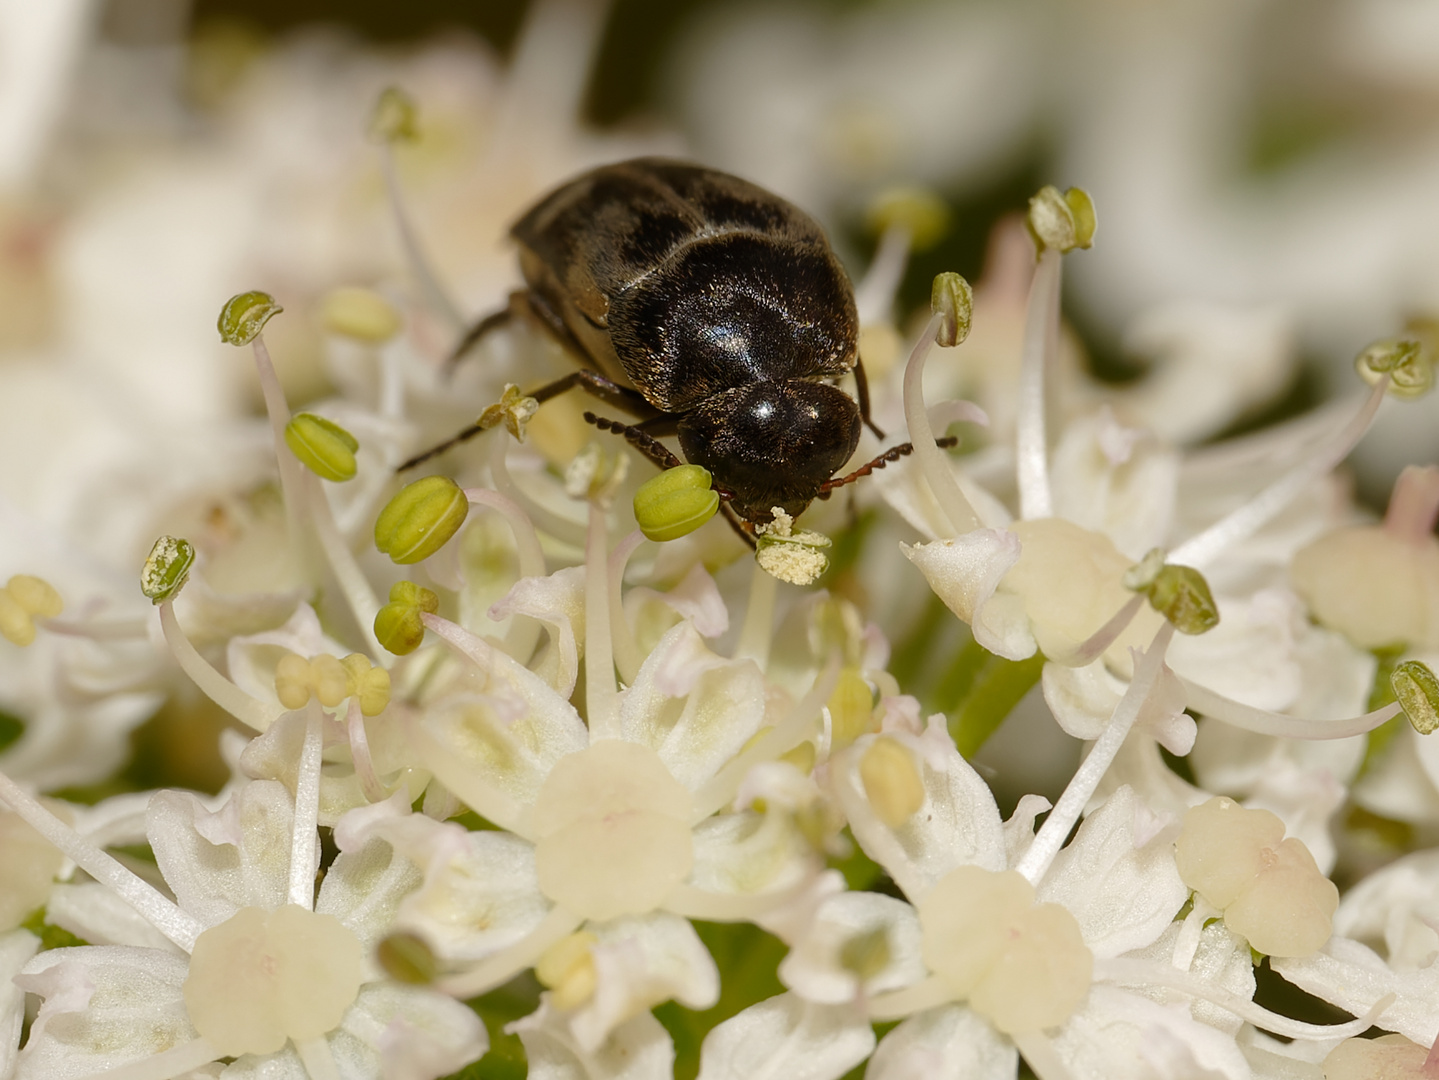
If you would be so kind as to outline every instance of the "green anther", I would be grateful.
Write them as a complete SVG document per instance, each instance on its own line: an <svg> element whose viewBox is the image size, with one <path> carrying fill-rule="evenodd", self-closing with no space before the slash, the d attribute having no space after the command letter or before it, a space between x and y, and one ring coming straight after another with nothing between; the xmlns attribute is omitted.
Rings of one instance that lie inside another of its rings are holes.
<svg viewBox="0 0 1439 1080"><path fill-rule="evenodd" d="M222 341L233 346L243 346L252 342L259 334L269 319L284 310L271 295L261 291L251 291L233 296L225 305L218 319L217 326Z"/></svg>
<svg viewBox="0 0 1439 1080"><path fill-rule="evenodd" d="M1122 585L1133 592L1148 593L1165 564L1165 551L1161 548L1152 548L1140 561L1129 568L1122 577Z"/></svg>
<svg viewBox="0 0 1439 1080"><path fill-rule="evenodd" d="M1423 396L1432 388L1434 380L1434 358L1419 341L1411 339L1391 338L1374 342L1359 353L1355 360L1356 371L1370 385L1375 385L1384 374L1390 375L1389 394L1402 399L1413 399Z"/></svg>
<svg viewBox="0 0 1439 1080"><path fill-rule="evenodd" d="M951 212L944 200L928 189L912 186L900 186L883 191L871 202L866 215L866 223L874 233L881 233L893 226L903 227L909 234L911 251L923 251L933 247L948 232L951 221Z"/></svg>
<svg viewBox="0 0 1439 1080"><path fill-rule="evenodd" d="M931 301L931 313L943 315L943 320L936 336L936 343L945 347L954 346L965 340L970 332L972 316L973 296L972 289L966 279L954 272L942 272L935 277L932 284Z"/></svg>
<svg viewBox="0 0 1439 1080"><path fill-rule="evenodd" d="M674 540L697 529L716 514L719 503L719 495L712 487L711 474L700 465L686 464L666 470L643 484L635 494L633 502L634 515L641 530L648 539L659 542Z"/></svg>
<svg viewBox="0 0 1439 1080"><path fill-rule="evenodd" d="M413 141L418 138L418 110L414 99L399 87L391 86L384 89L377 98L370 122L370 134L377 142L388 142Z"/></svg>
<svg viewBox="0 0 1439 1080"><path fill-rule="evenodd" d="M1079 248L1089 248L1092 244L1097 222L1094 206L1091 198L1083 189L1073 188L1064 193L1047 184L1030 201L1026 224L1040 252L1050 249L1063 253Z"/></svg>
<svg viewBox="0 0 1439 1080"><path fill-rule="evenodd" d="M141 585L143 594L157 605L173 599L185 585L195 557L194 547L186 540L163 535L155 542L142 570Z"/></svg>
<svg viewBox="0 0 1439 1080"><path fill-rule="evenodd" d="M436 593L411 581L403 580L392 585L388 598L390 602L412 606L423 612L433 614L439 611L439 599Z"/></svg>
<svg viewBox="0 0 1439 1080"><path fill-rule="evenodd" d="M430 476L408 485L393 497L378 516L374 532L376 547L400 565L416 563L435 553L456 533L467 517L469 504L463 492L454 481L442 476Z"/></svg>
<svg viewBox="0 0 1439 1080"><path fill-rule="evenodd" d="M839 956L840 965L863 980L876 976L888 966L893 956L887 929L881 926L868 931L858 933L846 940L840 949Z"/></svg>
<svg viewBox="0 0 1439 1080"><path fill-rule="evenodd" d="M406 655L418 648L424 638L425 630L421 614L438 612L439 598L434 592L408 581L400 581L391 587L388 603L377 613L374 624L376 638L382 646L395 655Z"/></svg>
<svg viewBox="0 0 1439 1080"><path fill-rule="evenodd" d="M1393 692L1406 717L1417 732L1424 736L1439 728L1439 681L1428 666L1418 661L1408 660L1397 665L1390 677Z"/></svg>
<svg viewBox="0 0 1439 1080"><path fill-rule="evenodd" d="M285 441L297 459L311 471L325 480L341 482L354 478L356 472L355 452L360 444L349 432L328 419L307 412L295 414L285 428Z"/></svg>
<svg viewBox="0 0 1439 1080"><path fill-rule="evenodd" d="M432 983L438 974L438 961L432 949L422 938L411 932L400 931L391 934L382 939L376 947L375 958L382 970L397 982L410 985L426 985Z"/></svg>
<svg viewBox="0 0 1439 1080"><path fill-rule="evenodd" d="M1186 566L1166 565L1161 568L1149 586L1141 591L1148 596L1151 606L1173 624L1179 632L1190 635L1202 634L1215 627L1219 621L1219 613L1207 583L1198 570Z"/></svg>

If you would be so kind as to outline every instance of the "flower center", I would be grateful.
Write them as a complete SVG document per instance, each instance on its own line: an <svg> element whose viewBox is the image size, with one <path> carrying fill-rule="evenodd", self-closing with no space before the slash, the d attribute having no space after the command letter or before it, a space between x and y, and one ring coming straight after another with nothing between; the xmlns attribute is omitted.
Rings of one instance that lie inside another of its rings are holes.
<svg viewBox="0 0 1439 1080"><path fill-rule="evenodd" d="M275 1053L290 1039L301 1042L322 1036L337 1027L360 989L362 952L359 939L334 916L314 913L294 904L271 911L247 906L224 922L198 935L182 992L189 1016L199 1034L226 1056Z"/></svg>
<svg viewBox="0 0 1439 1080"><path fill-rule="evenodd" d="M1062 1025L1085 998L1092 980L1093 960L1073 915L1059 904L1036 904L1033 886L1016 871L993 872L965 865L951 872L919 900L918 911L922 932L922 954L929 968L940 976L957 998L968 999L971 1008L1009 1035Z"/></svg>
<svg viewBox="0 0 1439 1080"><path fill-rule="evenodd" d="M532 810L532 825L539 838L536 853L539 887L544 894L573 913L596 921L627 915L654 911L689 873L694 859L689 823L691 794L673 777L653 749L621 740L603 740L558 761L545 780Z"/></svg>

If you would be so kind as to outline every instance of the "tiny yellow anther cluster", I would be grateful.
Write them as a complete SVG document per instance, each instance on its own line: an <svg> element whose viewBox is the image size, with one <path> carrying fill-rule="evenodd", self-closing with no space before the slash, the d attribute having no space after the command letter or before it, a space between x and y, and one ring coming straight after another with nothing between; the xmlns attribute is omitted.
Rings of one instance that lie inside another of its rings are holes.
<svg viewBox="0 0 1439 1080"><path fill-rule="evenodd" d="M348 698L355 697L364 716L377 716L389 704L390 680L387 670L372 667L368 658L356 652L340 659L328 654L321 654L308 659L294 653L288 653L277 663L275 679L276 691L282 705L291 710L302 708L314 696L324 707L335 708Z"/></svg>
<svg viewBox="0 0 1439 1080"><path fill-rule="evenodd" d="M13 644L23 647L32 643L36 635L35 619L59 616L63 606L59 593L47 582L40 578L28 575L14 575L0 591L0 633Z"/></svg>
<svg viewBox="0 0 1439 1080"><path fill-rule="evenodd" d="M534 974L540 983L550 989L550 1003L552 1007L563 1010L573 1009L587 1001L593 994L597 984L597 976L592 951L598 940L594 934L587 931L578 931L561 939L547 949L536 965Z"/></svg>

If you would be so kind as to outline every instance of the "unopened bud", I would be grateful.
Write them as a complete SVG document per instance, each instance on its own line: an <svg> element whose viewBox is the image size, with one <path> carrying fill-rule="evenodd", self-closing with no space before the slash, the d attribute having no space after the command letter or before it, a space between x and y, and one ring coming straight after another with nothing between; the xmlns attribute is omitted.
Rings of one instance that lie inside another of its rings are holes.
<svg viewBox="0 0 1439 1080"><path fill-rule="evenodd" d="M634 495L633 508L636 520L645 537L658 543L673 540L696 530L714 516L719 507L719 496L712 486L712 475L700 465L687 464L665 470L642 485Z"/></svg>
<svg viewBox="0 0 1439 1080"><path fill-rule="evenodd" d="M377 517L374 534L377 548L398 564L404 565L419 562L438 551L458 530L467 517L469 506L466 496L454 481L442 476L430 476L409 484L393 497Z"/></svg>
<svg viewBox="0 0 1439 1080"><path fill-rule="evenodd" d="M225 305L218 319L217 326L222 341L233 346L243 346L249 344L258 336L269 319L284 310L273 297L263 291L251 291L233 296Z"/></svg>
<svg viewBox="0 0 1439 1080"><path fill-rule="evenodd" d="M305 411L292 417L285 427L285 440L292 453L307 468L323 479L335 482L342 482L352 479L356 473L355 451L359 448L358 441L347 431L330 420Z"/></svg>
<svg viewBox="0 0 1439 1080"><path fill-rule="evenodd" d="M1389 394L1399 398L1410 399L1421 397L1431 389L1434 379L1434 361L1429 351L1418 340L1393 338L1381 340L1370 345L1357 356L1355 362L1356 371L1371 386L1386 374L1390 376Z"/></svg>
<svg viewBox="0 0 1439 1080"><path fill-rule="evenodd" d="M370 135L376 142L387 142L414 141L418 136L418 108L410 95L398 87L388 86L379 94L370 121Z"/></svg>
<svg viewBox="0 0 1439 1080"><path fill-rule="evenodd" d="M1428 666L1416 660L1407 660L1396 665L1390 677L1391 688L1407 719L1419 734L1426 735L1433 732L1439 725L1439 681Z"/></svg>
<svg viewBox="0 0 1439 1080"><path fill-rule="evenodd" d="M195 558L194 547L185 539L163 536L155 542L142 570L141 582L142 593L157 605L173 599L180 591L186 582Z"/></svg>
<svg viewBox="0 0 1439 1080"><path fill-rule="evenodd" d="M959 344L967 338L971 327L973 299L972 289L966 279L954 272L943 272L935 277L932 284L931 303L932 313L942 315L943 319L935 339L940 346L949 347Z"/></svg>
<svg viewBox="0 0 1439 1080"><path fill-rule="evenodd" d="M1097 222L1092 199L1083 189L1072 188L1062 194L1056 187L1046 185L1031 199L1026 222L1040 252L1050 248L1064 254L1076 248L1089 248L1092 244Z"/></svg>

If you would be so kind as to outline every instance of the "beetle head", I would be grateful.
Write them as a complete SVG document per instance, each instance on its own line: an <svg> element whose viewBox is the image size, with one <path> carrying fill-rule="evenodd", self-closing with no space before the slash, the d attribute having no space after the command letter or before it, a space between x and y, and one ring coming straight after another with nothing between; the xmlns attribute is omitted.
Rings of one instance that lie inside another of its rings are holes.
<svg viewBox="0 0 1439 1080"><path fill-rule="evenodd" d="M710 470L718 487L733 493L732 506L744 520L767 523L777 505L796 518L818 494L820 487L853 455L863 427L856 401L841 390L830 385L799 380L759 381L710 397L679 421L678 437L687 459Z"/></svg>

